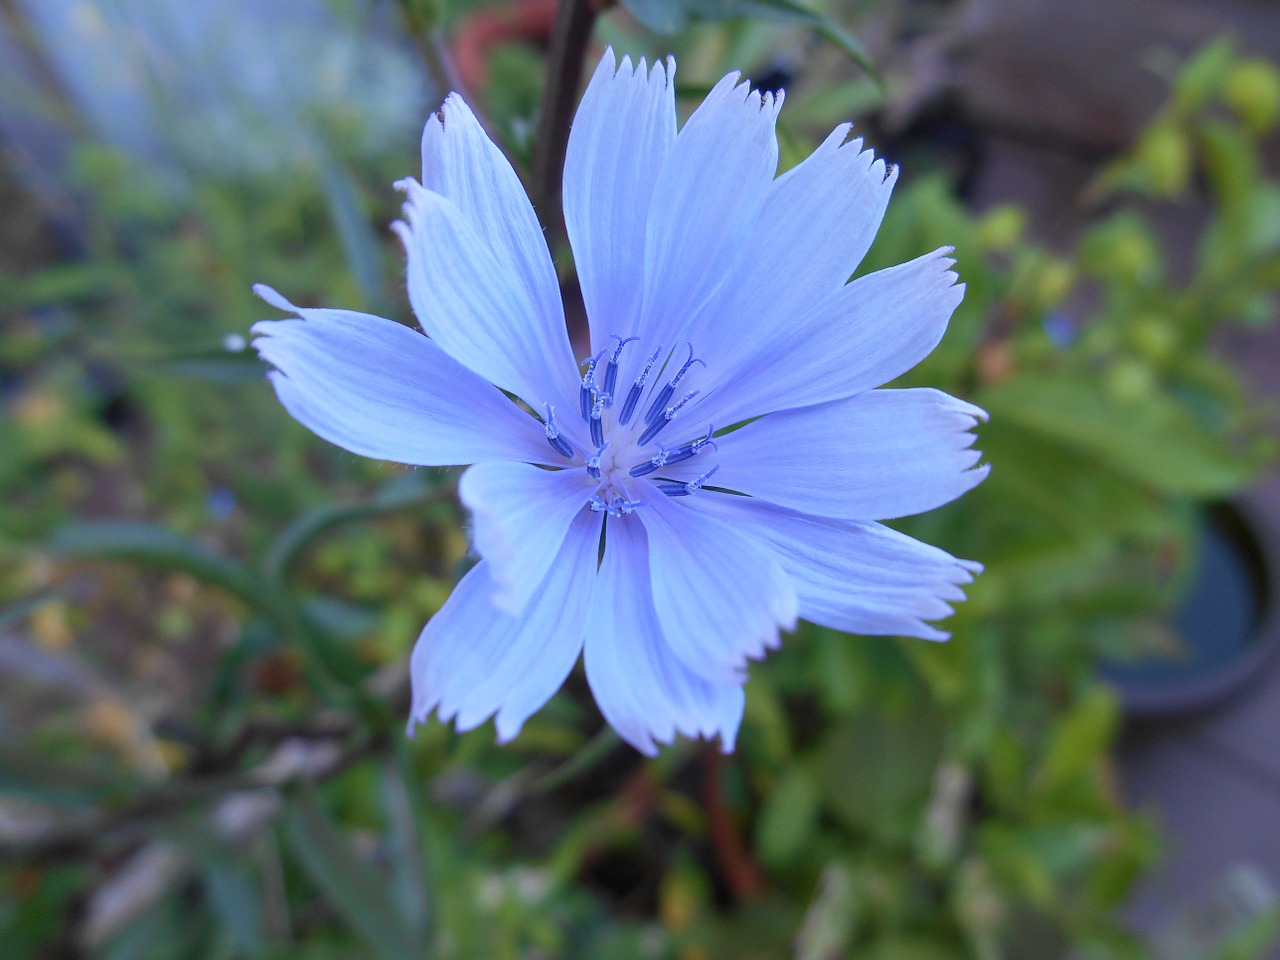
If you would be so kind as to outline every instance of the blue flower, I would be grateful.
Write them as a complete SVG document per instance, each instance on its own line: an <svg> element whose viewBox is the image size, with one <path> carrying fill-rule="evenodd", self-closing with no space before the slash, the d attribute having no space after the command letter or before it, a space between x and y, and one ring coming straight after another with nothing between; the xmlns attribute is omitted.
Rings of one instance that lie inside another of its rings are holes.
<svg viewBox="0 0 1280 960"><path fill-rule="evenodd" d="M646 69L605 53L571 127L564 176L564 213L590 326L590 355L579 365L567 335L557 276L532 207L514 171L459 97L451 96L423 132L423 181L403 180L405 220L394 225L408 253L408 293L424 334L378 317L338 310L296 308L267 287L259 295L299 318L256 324L256 343L281 402L295 418L326 439L360 455L416 465L472 464L459 481L479 561L424 629L412 656L412 727L433 712L467 730L492 717L504 742L555 693L582 654L589 683L605 718L630 744L650 755L676 735L715 737L730 751L742 717L747 662L766 654L799 617L842 631L947 638L927 621L945 617L978 567L874 522L929 510L968 491L985 477L971 431L983 411L932 389L873 390L914 366L935 347L963 294L945 249L846 283L873 241L896 177L841 126L805 161L778 178L775 119L783 97L754 92L734 73L718 83L677 134L672 61Z"/></svg>

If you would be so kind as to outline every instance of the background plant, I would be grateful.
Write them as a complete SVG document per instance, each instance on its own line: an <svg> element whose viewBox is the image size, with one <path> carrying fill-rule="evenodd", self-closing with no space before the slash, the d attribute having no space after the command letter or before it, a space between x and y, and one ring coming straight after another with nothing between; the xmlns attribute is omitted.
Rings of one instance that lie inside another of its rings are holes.
<svg viewBox="0 0 1280 960"><path fill-rule="evenodd" d="M390 181L415 165L411 136L373 155L341 123L324 125L292 169L195 177L185 189L160 188L149 165L79 140L65 222L20 205L36 241L4 245L0 527L5 531L0 634L0 942L12 957L206 958L799 957L944 958L1143 957L1146 949L1116 921L1116 908L1160 847L1153 825L1120 807L1106 754L1119 722L1115 697L1096 681L1097 660L1169 644L1163 618L1191 564L1197 506L1239 490L1272 455L1271 423L1205 345L1218 324L1270 321L1280 280L1280 187L1264 174L1258 147L1280 116L1280 77L1220 41L1178 71L1167 106L1082 198L1089 225L1075 249L1047 251L1028 236L1018 207L969 213L935 156L914 160L862 272L953 243L968 294L940 348L908 378L972 399L993 414L981 438L993 475L964 501L902 525L909 533L988 566L954 619L951 643L852 637L805 625L752 674L739 750L732 758L683 742L649 763L615 741L576 679L508 746L498 748L488 727L460 737L436 723L405 741L407 650L469 561L451 473L372 464L317 441L278 409L243 338L262 313L249 282L286 279L301 302L353 304L408 320L397 252L383 227L396 212ZM651 29L687 28L678 38L639 31L619 13L568 6L553 34L551 67L519 43L491 48L483 101L493 131L535 180L555 137L555 95L542 78L571 75L583 25L631 53L677 53L690 96L730 67L761 67L778 37L821 35L858 60L867 54L836 22L780 0L708 4L638 0L626 6ZM872 110L884 95L875 78L833 83L821 75L794 91L781 118L784 165L796 162L850 110ZM1148 218L1159 205L1202 192L1213 201L1193 264L1172 264ZM414 2L403 5L431 75L443 78L439 40L467 11ZM1260 950L1276 921L1265 912L1222 949ZM572 268L562 244L556 258L571 289Z"/></svg>

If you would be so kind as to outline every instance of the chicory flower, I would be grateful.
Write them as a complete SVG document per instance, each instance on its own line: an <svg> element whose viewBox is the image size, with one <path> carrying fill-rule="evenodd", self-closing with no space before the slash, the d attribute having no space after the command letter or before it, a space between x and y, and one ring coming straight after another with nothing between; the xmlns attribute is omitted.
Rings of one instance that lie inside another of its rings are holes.
<svg viewBox="0 0 1280 960"><path fill-rule="evenodd" d="M459 481L479 561L427 625L412 655L412 727L433 712L467 730L494 716L499 739L508 740L555 693L580 657L604 718L632 745L650 755L677 735L715 737L730 751L742 717L747 663L766 654L799 617L842 631L947 638L927 621L945 617L978 567L875 522L929 510L958 497L986 477L970 429L986 415L972 405L931 389L877 390L930 353L963 295L946 249L847 282L872 242L897 175L841 126L804 162L778 177L775 121L783 97L755 92L734 73L721 80L677 133L672 62L619 66L610 50L595 72L572 126L564 173L564 214L590 326L590 349L580 365L567 335L557 275L530 202L513 169L456 94L425 125L422 181L402 180L405 217L394 225L408 253L408 294L423 332L372 315L295 307L267 287L259 295L298 318L256 324L256 344L280 400L294 417L325 439L360 455L416 465L472 464Z"/></svg>

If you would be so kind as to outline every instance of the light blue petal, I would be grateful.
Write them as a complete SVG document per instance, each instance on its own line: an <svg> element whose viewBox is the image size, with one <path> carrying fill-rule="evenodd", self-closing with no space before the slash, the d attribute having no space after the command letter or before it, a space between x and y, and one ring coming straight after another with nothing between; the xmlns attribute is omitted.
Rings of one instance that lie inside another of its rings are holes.
<svg viewBox="0 0 1280 960"><path fill-rule="evenodd" d="M766 416L718 439L716 485L803 512L830 518L865 520L890 519L930 510L951 501L984 480L990 468L976 465L982 455L971 447L976 438L970 430L987 416L980 409L934 389L876 390L849 399ZM688 472L693 461L678 466Z"/></svg>
<svg viewBox="0 0 1280 960"><path fill-rule="evenodd" d="M951 603L965 599L960 585L969 583L982 568L877 523L822 519L769 504L757 499L711 493L691 499L690 505L768 544L796 584L802 618L830 628L859 634L912 636L930 640L947 640L950 635L924 621L942 619L953 614Z"/></svg>
<svg viewBox="0 0 1280 960"><path fill-rule="evenodd" d="M392 225L404 243L408 259L408 295L423 330L455 359L498 386L521 397L538 412L548 403L567 405L576 401L578 377L558 303L554 315L547 315L543 305L531 297L529 287L495 256L492 236L482 236L454 203L408 179L396 184L406 192L405 219Z"/></svg>
<svg viewBox="0 0 1280 960"><path fill-rule="evenodd" d="M725 753L732 751L743 712L744 698L741 683L713 683L691 673L674 655L664 638L655 610L648 569L649 559L645 531L635 516L611 519L607 527L605 548L587 628L584 655L585 670L596 701L607 721L626 740L647 756L657 755L657 743L670 743L677 732L691 738L719 736Z"/></svg>
<svg viewBox="0 0 1280 960"><path fill-rule="evenodd" d="M635 334L644 282L646 232L651 198L664 161L676 137L673 59L648 69L642 59L637 69L624 57L620 70L610 47L595 71L576 114L568 141L563 184L565 222L591 329L592 353L606 346L610 334Z"/></svg>
<svg viewBox="0 0 1280 960"><path fill-rule="evenodd" d="M838 127L808 158L773 182L748 244L752 254L739 261L724 284L691 325L689 335L697 353L707 359L710 378L736 383L735 372L740 363L761 353L772 354L776 363L783 343L810 336L811 311L842 288L867 252L883 217L898 172L890 170L856 139L846 142L852 125Z"/></svg>
<svg viewBox="0 0 1280 960"><path fill-rule="evenodd" d="M472 540L478 554L488 561L489 574L496 587L491 601L508 614L519 614L544 579L558 553L573 519L584 510L597 484L583 469L549 471L526 463L496 462L477 465L466 471L459 484L459 498L472 512Z"/></svg>
<svg viewBox="0 0 1280 960"><path fill-rule="evenodd" d="M422 137L423 187L451 201L532 310L533 319L541 325L535 335L545 348L545 357L525 357L526 363L550 365L557 376L576 377L565 324L558 279L541 227L519 177L499 148L491 141L466 103L456 94L449 95L438 114L427 120ZM513 325L522 318L514 316L505 319Z"/></svg>
<svg viewBox="0 0 1280 960"><path fill-rule="evenodd" d="M964 284L957 284L948 247L912 261L866 275L778 322L755 338L754 354L726 370L714 369L721 386L698 401L688 415L725 426L766 413L847 398L889 382L924 359L940 341L952 314L963 298Z"/></svg>
<svg viewBox="0 0 1280 960"><path fill-rule="evenodd" d="M574 521L554 563L522 615L514 617L502 612L489 601L496 588L487 561L481 561L457 586L447 602L425 627L412 654L410 669L413 697L410 730L436 709L442 721L456 720L458 731L473 729L495 713L499 740L514 739L525 721L560 688L580 653L594 586L601 519L587 512Z"/></svg>
<svg viewBox="0 0 1280 960"><path fill-rule="evenodd" d="M752 93L747 82L738 83L739 75L734 72L720 81L683 126L664 163L651 201L645 255L645 282L640 331L647 350L661 345L671 350L682 339L691 319L725 281L732 266L743 255L760 253L749 249L750 229L764 202L776 169L778 152L774 127L782 95Z"/></svg>
<svg viewBox="0 0 1280 960"><path fill-rule="evenodd" d="M302 319L258 322L253 328L258 354L275 369L268 374L280 400L292 416L321 437L358 455L415 465L452 465L497 460L555 461L558 457L547 444L542 427L490 384L458 363L423 335L391 320L343 310L296 308L272 289L259 284L254 290L272 305L298 314Z"/></svg>
<svg viewBox="0 0 1280 960"><path fill-rule="evenodd" d="M651 483L637 484L638 494L648 505L635 515L642 518L648 537L650 574L657 617L672 651L695 674L719 684L735 684L743 681L748 658L759 658L779 644L779 631L793 629L798 612L796 590L790 578L769 551L727 525L662 494Z"/></svg>

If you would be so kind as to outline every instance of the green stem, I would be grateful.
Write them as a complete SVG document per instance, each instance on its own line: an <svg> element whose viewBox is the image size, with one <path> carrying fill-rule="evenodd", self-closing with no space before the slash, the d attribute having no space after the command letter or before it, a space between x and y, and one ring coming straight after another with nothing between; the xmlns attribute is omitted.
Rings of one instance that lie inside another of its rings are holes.
<svg viewBox="0 0 1280 960"><path fill-rule="evenodd" d="M567 783L594 766L620 744L621 740L611 727L605 726L575 754L559 766L550 771L532 784L531 791L536 794L548 793Z"/></svg>

